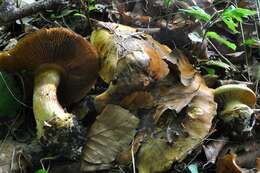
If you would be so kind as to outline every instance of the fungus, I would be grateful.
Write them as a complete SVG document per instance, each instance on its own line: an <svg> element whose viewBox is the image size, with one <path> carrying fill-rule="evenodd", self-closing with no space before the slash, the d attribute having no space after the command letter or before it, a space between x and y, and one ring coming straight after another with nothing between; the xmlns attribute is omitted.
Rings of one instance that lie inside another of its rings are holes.
<svg viewBox="0 0 260 173"><path fill-rule="evenodd" d="M95 82L95 81L98 76L98 61L97 54L93 46L81 36L64 28L53 28L49 29L42 29L26 36L18 42L18 44L12 49L8 51L0 53L0 70L4 70L10 72L15 72L21 70L26 70L31 71L34 75L33 109L37 127L37 135L38 139L49 138L46 131L49 127L54 130L54 133L58 135L63 132L71 132L76 122L73 114L68 113L62 108L61 103L65 106L77 101L84 97Z"/></svg>
<svg viewBox="0 0 260 173"><path fill-rule="evenodd" d="M136 29L126 26L112 23L98 22L96 25L100 27L91 33L91 42L97 49L101 63L100 77L106 82L110 84L108 89L103 93L97 96L94 101L96 109L99 111L107 104L119 104L124 97L137 90L142 90L152 83L165 77L170 72L167 63L162 59L172 51L168 47L157 42L150 36L144 33L136 32Z"/></svg>
<svg viewBox="0 0 260 173"><path fill-rule="evenodd" d="M216 102L220 105L221 111L219 116L222 121L227 125L231 127L234 132L239 132L237 133L245 132L249 132L252 128L251 118L254 111L250 108L255 105L256 101L256 96L254 92L249 88L243 85L228 84L230 85L225 85L217 88L214 92Z"/></svg>

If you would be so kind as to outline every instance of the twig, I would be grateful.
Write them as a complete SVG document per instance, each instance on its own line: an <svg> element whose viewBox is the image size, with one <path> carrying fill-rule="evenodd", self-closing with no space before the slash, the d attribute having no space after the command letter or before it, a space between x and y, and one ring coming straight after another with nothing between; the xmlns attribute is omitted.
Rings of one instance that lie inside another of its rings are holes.
<svg viewBox="0 0 260 173"><path fill-rule="evenodd" d="M142 32L150 34L159 33L161 30L161 28L137 28L137 32Z"/></svg>
<svg viewBox="0 0 260 173"><path fill-rule="evenodd" d="M66 5L65 0L42 0L20 8L12 7L13 8L9 8L4 5L11 5L4 2L1 4L0 9L0 25L4 25L12 22L18 19L20 19L24 17L32 15L44 10L54 9L58 7ZM8 1L10 0L6 0Z"/></svg>
<svg viewBox="0 0 260 173"><path fill-rule="evenodd" d="M234 84L243 84L248 86L252 86L254 84L251 82L241 81L230 79L228 80L219 80L219 81L221 85Z"/></svg>
<svg viewBox="0 0 260 173"><path fill-rule="evenodd" d="M249 67L249 60L246 47L244 44L243 46L245 53L246 63L247 67L246 68L248 74L248 78L250 82L251 80L251 79ZM245 43L245 39L244 30L242 22L239 22L239 27L240 25L241 32L243 43ZM235 0L235 4L237 8L237 0Z"/></svg>
<svg viewBox="0 0 260 173"><path fill-rule="evenodd" d="M133 173L136 173L136 167L135 162L134 149L134 144L132 143L131 147L131 151L132 163L133 169Z"/></svg>

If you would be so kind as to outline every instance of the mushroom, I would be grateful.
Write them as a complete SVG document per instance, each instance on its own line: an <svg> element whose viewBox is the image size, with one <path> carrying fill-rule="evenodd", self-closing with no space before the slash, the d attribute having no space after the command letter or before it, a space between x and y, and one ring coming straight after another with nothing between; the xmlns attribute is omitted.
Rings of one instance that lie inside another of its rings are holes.
<svg viewBox="0 0 260 173"><path fill-rule="evenodd" d="M219 116L222 121L223 119L223 122L234 130L234 132L240 133L243 132L249 132L252 128L252 124L251 120L253 112L254 111L250 108L253 107L256 103L256 96L254 92L249 88L244 85L228 84L230 85L225 85L217 88L214 92L216 102L220 105L220 107L221 111Z"/></svg>
<svg viewBox="0 0 260 173"><path fill-rule="evenodd" d="M134 28L118 24L98 21L96 24L98 26L96 30L92 32L90 41L97 49L100 59L101 68L99 72L100 76L109 86L107 90L101 94L95 97L94 102L97 111L101 111L106 104L119 104L123 98L136 91L143 90L156 81L164 78L170 72L167 63L163 60L165 56L171 52L171 51L168 47L157 42L149 35L139 32Z"/></svg>
<svg viewBox="0 0 260 173"><path fill-rule="evenodd" d="M52 28L50 29L42 29L28 35L21 39L13 49L0 53L0 70L4 70L10 72L14 72L22 70L26 70L31 71L34 75L33 109L37 127L37 135L38 139L49 138L45 129L51 128L54 133L58 135L65 132L71 133L76 124L74 115L66 112L62 107L60 103L65 106L82 99L92 86L98 76L99 64L95 48L81 36L65 28Z"/></svg>

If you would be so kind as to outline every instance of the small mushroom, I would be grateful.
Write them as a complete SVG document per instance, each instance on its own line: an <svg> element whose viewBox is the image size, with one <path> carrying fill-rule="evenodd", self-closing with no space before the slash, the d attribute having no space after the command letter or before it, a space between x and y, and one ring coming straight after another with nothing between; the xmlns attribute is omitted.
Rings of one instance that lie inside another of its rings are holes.
<svg viewBox="0 0 260 173"><path fill-rule="evenodd" d="M42 29L26 36L18 42L18 44L11 50L0 53L0 70L4 70L10 72L14 72L22 70L26 70L31 71L34 75L33 109L37 127L37 135L38 139L42 139L42 137L49 138L46 132L46 128L51 128L55 134L71 132L76 122L73 115L65 111L61 106L60 102L65 106L82 99L92 86L98 76L99 66L96 50L92 45L81 36L65 28L52 28L50 29Z"/></svg>
<svg viewBox="0 0 260 173"><path fill-rule="evenodd" d="M244 132L249 132L252 128L252 118L253 110L250 108L253 107L256 103L256 96L254 92L249 88L243 85L229 84L230 85L225 85L217 88L214 92L216 102L219 104L221 111L219 116L222 121L227 125L232 128L233 132L241 133Z"/></svg>

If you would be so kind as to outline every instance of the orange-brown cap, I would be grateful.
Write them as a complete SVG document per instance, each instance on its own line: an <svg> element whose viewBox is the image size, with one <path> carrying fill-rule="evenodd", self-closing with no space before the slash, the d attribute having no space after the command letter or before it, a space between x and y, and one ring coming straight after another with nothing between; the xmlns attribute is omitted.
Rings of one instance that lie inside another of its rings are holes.
<svg viewBox="0 0 260 173"><path fill-rule="evenodd" d="M25 69L37 72L40 68L44 68L50 66L58 69L62 74L61 84L59 86L58 93L61 97L62 103L67 104L80 100L89 90L94 83L97 77L98 77L99 65L97 53L94 47L86 40L81 36L65 28L53 28L49 29L42 29L26 36L18 42L15 48L12 49L7 52L0 53L0 70L15 71Z"/></svg>

